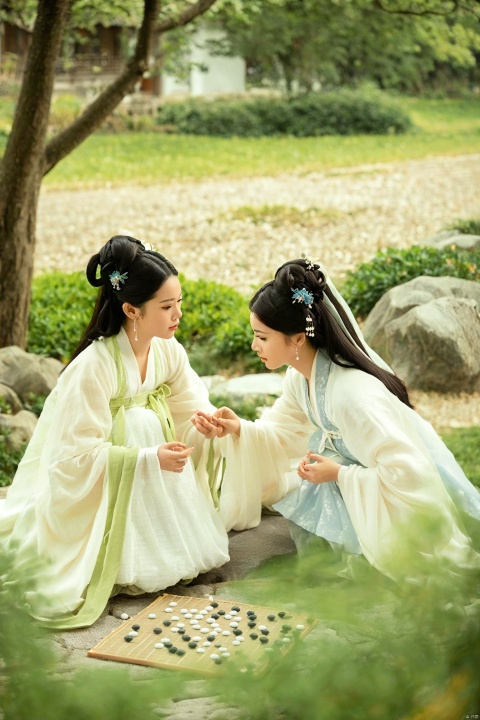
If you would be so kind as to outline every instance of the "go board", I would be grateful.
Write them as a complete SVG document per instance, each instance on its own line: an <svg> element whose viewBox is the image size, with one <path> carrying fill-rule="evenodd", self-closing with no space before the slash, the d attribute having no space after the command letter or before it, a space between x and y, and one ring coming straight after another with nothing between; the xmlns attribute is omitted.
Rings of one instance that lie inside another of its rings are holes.
<svg viewBox="0 0 480 720"><path fill-rule="evenodd" d="M164 594L133 617L126 617L120 625L88 652L88 656L113 661L170 669L177 669L213 675L221 673L229 662L240 660L246 667L260 669L266 665L270 654L287 652L297 638L305 636L315 626L315 621L302 615L296 614L280 608L270 608L216 599L212 596L205 598Z"/></svg>

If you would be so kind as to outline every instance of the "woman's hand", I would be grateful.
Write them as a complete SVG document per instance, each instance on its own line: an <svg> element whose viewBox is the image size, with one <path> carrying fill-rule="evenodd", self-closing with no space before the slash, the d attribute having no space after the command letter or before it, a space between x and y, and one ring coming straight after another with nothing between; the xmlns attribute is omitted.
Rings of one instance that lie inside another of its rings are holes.
<svg viewBox="0 0 480 720"><path fill-rule="evenodd" d="M341 465L326 457L309 452L299 464L297 471L300 477L313 483L318 484L326 482L335 481L338 479L338 475ZM312 459L314 462L310 462Z"/></svg>
<svg viewBox="0 0 480 720"><path fill-rule="evenodd" d="M230 408L222 407L212 414L208 414L199 410L192 416L191 421L197 429L200 432L208 439L215 437L224 437L230 433L235 437L239 437L241 427L239 418Z"/></svg>
<svg viewBox="0 0 480 720"><path fill-rule="evenodd" d="M187 447L185 444L175 441L158 446L157 455L159 460L161 469L166 471L182 473L190 455L193 451L194 447Z"/></svg>

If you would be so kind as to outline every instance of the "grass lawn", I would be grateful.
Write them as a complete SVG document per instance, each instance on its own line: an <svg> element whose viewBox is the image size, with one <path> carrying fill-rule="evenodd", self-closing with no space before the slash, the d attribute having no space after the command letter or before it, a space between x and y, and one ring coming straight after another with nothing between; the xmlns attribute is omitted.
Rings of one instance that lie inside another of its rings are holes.
<svg viewBox="0 0 480 720"><path fill-rule="evenodd" d="M181 136L150 132L108 133L98 132L89 138L46 176L44 183L45 188L70 189L110 185L145 184L224 177L273 176L285 173L305 174L379 163L427 158L442 155L460 155L480 152L480 97L466 100L429 100L414 98L405 98L402 103L415 122L415 130L405 135L375 136L329 136L318 138L214 138L202 136ZM11 100L0 98L0 129L7 129L13 106ZM0 150L5 144L5 136L0 136Z"/></svg>

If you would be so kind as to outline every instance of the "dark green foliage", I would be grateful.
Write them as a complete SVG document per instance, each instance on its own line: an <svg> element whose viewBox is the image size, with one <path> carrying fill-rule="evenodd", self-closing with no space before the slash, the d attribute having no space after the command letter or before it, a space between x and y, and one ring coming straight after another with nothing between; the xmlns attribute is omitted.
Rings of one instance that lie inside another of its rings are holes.
<svg viewBox="0 0 480 720"><path fill-rule="evenodd" d="M418 245L402 250L391 248L378 252L370 262L363 263L353 271L347 272L347 278L342 288L342 294L357 317L366 317L381 297L390 289L422 275L433 276L448 276L476 281L480 281L480 250L459 250L454 246L441 250L432 247Z"/></svg>
<svg viewBox="0 0 480 720"><path fill-rule="evenodd" d="M240 358L249 367L260 367L259 361L250 349L251 337L248 303L242 295L230 287L211 281L191 281L180 275L184 297L184 313L177 337L191 355L192 366L202 374L213 374L212 362L217 367L228 367ZM35 278L33 284L27 351L53 357L65 362L70 358L91 317L96 297L96 290L89 285L83 272L69 273L53 272Z"/></svg>
<svg viewBox="0 0 480 720"><path fill-rule="evenodd" d="M183 678L176 674L163 673L161 677L146 679L136 683L126 668L92 660L91 666L82 670L65 673L65 667L61 665L48 635L29 617L29 608L25 600L25 593L31 590L39 565L34 559L22 563L21 569L14 568L14 557L1 550L0 555L0 716L6 720L111 720L153 720L159 717L159 709L176 693L181 692Z"/></svg>
<svg viewBox="0 0 480 720"><path fill-rule="evenodd" d="M32 300L30 310L29 328L26 351L59 359L63 362L68 362L90 319L96 301L96 291L88 282L84 272L64 273L56 271L34 278L32 286Z"/></svg>
<svg viewBox="0 0 480 720"><path fill-rule="evenodd" d="M480 235L480 219L476 218L469 218L467 219L458 219L448 225L446 229L451 230L456 230L461 233L465 234Z"/></svg>
<svg viewBox="0 0 480 720"><path fill-rule="evenodd" d="M412 125L408 116L396 101L377 90L371 88L362 90L345 89L318 93L307 93L291 97L276 98L272 97L241 100L219 99L212 101L198 99L165 104L159 109L158 122L168 131L186 134L231 137L252 137L286 135L301 137L333 135L390 134L403 133L411 129Z"/></svg>
<svg viewBox="0 0 480 720"><path fill-rule="evenodd" d="M249 312L247 299L231 287L212 281L199 280L191 281L180 275L184 301L182 309L184 313L176 336L187 350L193 367L201 374L213 374L220 368L225 368L240 360L253 367L260 364L257 357L251 350L252 333L249 321Z"/></svg>

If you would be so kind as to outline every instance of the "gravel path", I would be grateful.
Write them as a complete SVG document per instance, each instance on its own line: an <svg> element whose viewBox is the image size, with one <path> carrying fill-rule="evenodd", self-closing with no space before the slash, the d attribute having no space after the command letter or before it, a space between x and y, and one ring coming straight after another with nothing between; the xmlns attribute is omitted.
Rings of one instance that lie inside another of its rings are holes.
<svg viewBox="0 0 480 720"><path fill-rule="evenodd" d="M175 263L189 278L216 279L247 293L270 277L278 265L304 251L322 260L335 280L341 279L346 271L371 258L377 250L388 246L402 248L421 242L457 218L480 217L480 158L479 154L456 157L444 157L388 164L379 164L305 175L293 174L270 177L234 179L208 179L204 181L150 186L104 187L94 190L54 191L43 188L39 205L35 273L56 269L67 271L83 269L91 255L113 234L126 232L153 244ZM419 394L423 414L438 426L480 423L478 396L444 398L440 403L429 394ZM268 217L264 206L284 206L280 221ZM253 208L252 217L248 217L248 208Z"/></svg>

